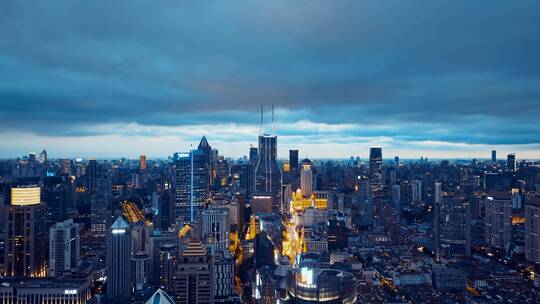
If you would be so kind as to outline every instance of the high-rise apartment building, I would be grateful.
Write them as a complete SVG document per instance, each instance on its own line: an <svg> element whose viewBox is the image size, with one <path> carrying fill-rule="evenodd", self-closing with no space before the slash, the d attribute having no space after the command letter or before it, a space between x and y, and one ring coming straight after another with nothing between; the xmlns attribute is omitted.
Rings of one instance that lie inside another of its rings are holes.
<svg viewBox="0 0 540 304"><path fill-rule="evenodd" d="M502 249L511 241L512 233L512 202L510 194L503 192L491 192L485 201L486 243L492 247Z"/></svg>
<svg viewBox="0 0 540 304"><path fill-rule="evenodd" d="M527 260L536 264L540 266L540 197L531 197L527 203L525 207L525 255Z"/></svg>
<svg viewBox="0 0 540 304"><path fill-rule="evenodd" d="M69 272L75 269L78 265L80 261L80 247L79 224L73 223L73 219L69 219L56 224L49 229L49 276L60 276L65 272Z"/></svg>
<svg viewBox="0 0 540 304"><path fill-rule="evenodd" d="M437 258L443 257L448 258L463 256L470 256L471 252L471 207L469 201L460 196L443 197L440 202L435 203L434 226L435 251Z"/></svg>

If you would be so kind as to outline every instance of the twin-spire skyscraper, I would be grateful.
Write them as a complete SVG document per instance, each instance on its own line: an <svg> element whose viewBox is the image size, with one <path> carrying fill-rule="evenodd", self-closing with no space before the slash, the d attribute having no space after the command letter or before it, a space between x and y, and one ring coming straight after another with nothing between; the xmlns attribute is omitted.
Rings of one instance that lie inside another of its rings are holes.
<svg viewBox="0 0 540 304"><path fill-rule="evenodd" d="M277 136L275 132L274 115L274 108L272 104L272 111L271 109L272 121L272 129L271 133L264 133L264 114L263 105L261 105L261 120L258 141L258 158L255 170L255 195L264 195L271 196L272 202L272 208L275 212L280 210L280 198L282 173L277 161Z"/></svg>

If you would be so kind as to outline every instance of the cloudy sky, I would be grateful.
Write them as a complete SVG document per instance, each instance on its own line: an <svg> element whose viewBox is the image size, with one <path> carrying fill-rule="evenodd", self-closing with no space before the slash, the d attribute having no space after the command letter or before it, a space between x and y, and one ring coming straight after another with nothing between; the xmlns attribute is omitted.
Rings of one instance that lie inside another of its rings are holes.
<svg viewBox="0 0 540 304"><path fill-rule="evenodd" d="M505 152L518 152L518 158L540 158L540 1L421 1L341 0L161 1L31 1L1 0L0 5L0 157L13 157L46 148L52 157L133 157L143 153L151 157L164 157L176 151L185 151L203 135L226 156L243 156L257 140L260 104L275 105L279 155L285 157L289 148L299 148L302 155L313 157L367 157L369 145L383 146L384 157L489 157L490 149L497 149L501 158Z"/></svg>

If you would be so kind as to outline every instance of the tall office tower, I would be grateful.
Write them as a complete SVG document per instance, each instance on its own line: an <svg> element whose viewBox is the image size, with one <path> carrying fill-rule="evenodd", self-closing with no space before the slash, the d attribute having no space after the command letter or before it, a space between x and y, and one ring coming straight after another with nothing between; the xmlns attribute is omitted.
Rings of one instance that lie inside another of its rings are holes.
<svg viewBox="0 0 540 304"><path fill-rule="evenodd" d="M382 186L383 179L382 172L382 147L370 147L369 166L369 177L372 186L374 190L380 190Z"/></svg>
<svg viewBox="0 0 540 304"><path fill-rule="evenodd" d="M31 152L28 157L28 176L30 176L34 177L39 175L38 172L38 165L36 157L36 154L33 152Z"/></svg>
<svg viewBox="0 0 540 304"><path fill-rule="evenodd" d="M266 231L262 231L257 234L254 240L254 246L255 268L259 269L264 266L274 266L274 250L275 246L268 235Z"/></svg>
<svg viewBox="0 0 540 304"><path fill-rule="evenodd" d="M47 153L45 149L44 148L40 154L39 159L39 163L44 164L47 162Z"/></svg>
<svg viewBox="0 0 540 304"><path fill-rule="evenodd" d="M86 179L86 190L88 194L89 197L92 197L96 192L96 183L98 167L97 162L95 159L90 159L88 163L87 167L85 171Z"/></svg>
<svg viewBox="0 0 540 304"><path fill-rule="evenodd" d="M249 154L249 160L253 165L257 165L256 164L258 160L258 148L256 147L250 147Z"/></svg>
<svg viewBox="0 0 540 304"><path fill-rule="evenodd" d="M301 176L301 188L302 194L306 197L310 197L313 192L313 176L312 163L309 159L305 159L302 161Z"/></svg>
<svg viewBox="0 0 540 304"><path fill-rule="evenodd" d="M175 302L181 304L189 304L193 303L202 304L214 304L213 260L211 255L207 252L206 248L201 242L191 241L180 257L176 274L175 295Z"/></svg>
<svg viewBox="0 0 540 304"><path fill-rule="evenodd" d="M281 174L281 170L277 162L277 137L275 134L273 108L272 109L272 133L262 133L263 121L263 117L262 106L261 108L261 128L259 136L258 159L255 169L255 193L257 194L270 195L272 198L273 210L279 211L280 207Z"/></svg>
<svg viewBox="0 0 540 304"><path fill-rule="evenodd" d="M491 160L494 164L495 162L496 164L497 160L496 150L492 150L491 153Z"/></svg>
<svg viewBox="0 0 540 304"><path fill-rule="evenodd" d="M1 221L4 225L5 245L4 260L5 276L42 277L46 275L46 264L44 251L46 251L46 234L44 229L43 206L41 199L40 187L35 185L21 186L11 188L11 205L5 206L4 219Z"/></svg>
<svg viewBox="0 0 540 304"><path fill-rule="evenodd" d="M434 223L434 228L435 250L437 258L443 257L450 258L464 256L470 256L471 252L471 209L469 201L463 197L457 196L451 197L444 197L440 203L436 203L435 208L436 213Z"/></svg>
<svg viewBox="0 0 540 304"><path fill-rule="evenodd" d="M93 184L94 190L94 194L90 197L91 225L91 230L95 236L101 237L105 236L107 229L109 221L109 213L110 213L107 209L112 203L112 181L110 177L101 175L94 180Z"/></svg>
<svg viewBox="0 0 540 304"><path fill-rule="evenodd" d="M327 237L328 235L328 247L329 251L334 251L343 249L347 247L348 243L348 229L344 221L335 219L328 220Z"/></svg>
<svg viewBox="0 0 540 304"><path fill-rule="evenodd" d="M166 243L161 246L159 250L160 268L160 287L169 293L174 292L174 286L175 282L174 279L177 261L178 254L177 245L174 243Z"/></svg>
<svg viewBox="0 0 540 304"><path fill-rule="evenodd" d="M517 167L516 154L514 153L512 153L507 155L507 167L509 170L514 172L517 171Z"/></svg>
<svg viewBox="0 0 540 304"><path fill-rule="evenodd" d="M399 156L395 156L394 159L394 164L397 168L398 166L399 168L400 160Z"/></svg>
<svg viewBox="0 0 540 304"><path fill-rule="evenodd" d="M140 155L139 162L139 171L142 172L146 171L147 169L146 155Z"/></svg>
<svg viewBox="0 0 540 304"><path fill-rule="evenodd" d="M411 183L411 203L418 203L422 202L422 181L418 180L413 180Z"/></svg>
<svg viewBox="0 0 540 304"><path fill-rule="evenodd" d="M227 301L234 293L234 282L235 278L234 275L235 273L234 260L229 250L222 250L217 252L213 255L214 259L213 258L214 295L214 299L216 303L227 303Z"/></svg>
<svg viewBox="0 0 540 304"><path fill-rule="evenodd" d="M392 198L393 204L395 209L398 214L400 213L401 197L401 189L400 185L397 184L392 186Z"/></svg>
<svg viewBox="0 0 540 304"><path fill-rule="evenodd" d="M130 302L131 292L131 266L132 242L129 224L120 215L111 226L107 235L107 295L108 303L116 303L121 304Z"/></svg>
<svg viewBox="0 0 540 304"><path fill-rule="evenodd" d="M164 244L171 243L178 244L178 235L175 233L164 230L165 231L157 230L153 230L149 236L146 241L147 243L145 247L150 259L149 270L149 283L156 286L159 286L160 280L160 255L159 250Z"/></svg>
<svg viewBox="0 0 540 304"><path fill-rule="evenodd" d="M211 253L214 253L221 250L228 250L229 246L229 233L230 219L228 210L224 209L208 209L201 212L202 232L202 240L204 241Z"/></svg>
<svg viewBox="0 0 540 304"><path fill-rule="evenodd" d="M174 197L174 206L173 210L174 218L180 217L187 222L193 222L203 208L209 192L210 180L210 172L209 157L204 150L192 150L192 152L175 154L173 183Z"/></svg>
<svg viewBox="0 0 540 304"><path fill-rule="evenodd" d="M148 255L144 252L141 251L134 254L131 260L132 266L132 285L135 292L141 291L145 289L145 288L149 282L149 274L150 260Z"/></svg>
<svg viewBox="0 0 540 304"><path fill-rule="evenodd" d="M440 203L442 199L442 191L441 186L443 185L439 182L435 182L434 185L434 203Z"/></svg>
<svg viewBox="0 0 540 304"><path fill-rule="evenodd" d="M527 260L533 263L540 264L540 197L531 197L527 203L525 207L525 256Z"/></svg>
<svg viewBox="0 0 540 304"><path fill-rule="evenodd" d="M299 155L299 151L297 150L289 150L289 159L290 173L290 177L291 187L293 191L296 191L300 185L299 184L298 179L300 178Z"/></svg>
<svg viewBox="0 0 540 304"><path fill-rule="evenodd" d="M74 207L72 201L72 193L71 181L66 176L47 176L43 178L43 196L45 224L45 229L47 230L56 223L63 221L68 217L67 213L68 207Z"/></svg>
<svg viewBox="0 0 540 304"><path fill-rule="evenodd" d="M49 230L49 276L60 276L65 272L70 272L78 266L80 262L80 247L79 224L73 223L73 219L69 219L52 226Z"/></svg>
<svg viewBox="0 0 540 304"><path fill-rule="evenodd" d="M502 249L511 241L512 231L512 203L510 195L505 192L491 192L485 201L486 242L489 246Z"/></svg>
<svg viewBox="0 0 540 304"><path fill-rule="evenodd" d="M62 165L62 174L66 175L71 176L73 172L72 160L70 159L62 159L61 163Z"/></svg>

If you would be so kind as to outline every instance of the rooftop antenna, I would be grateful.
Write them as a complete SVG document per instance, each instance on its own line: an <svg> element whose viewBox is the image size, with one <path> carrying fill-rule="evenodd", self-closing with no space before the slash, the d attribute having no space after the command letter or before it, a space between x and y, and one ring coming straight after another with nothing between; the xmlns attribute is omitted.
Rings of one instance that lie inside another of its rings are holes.
<svg viewBox="0 0 540 304"><path fill-rule="evenodd" d="M259 135L263 134L262 133L263 121L263 104L261 104L260 115L260 124Z"/></svg>
<svg viewBox="0 0 540 304"><path fill-rule="evenodd" d="M275 135L275 131L274 116L274 105L272 104L271 112L272 118L272 135L276 136Z"/></svg>

